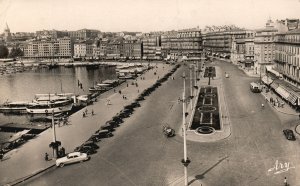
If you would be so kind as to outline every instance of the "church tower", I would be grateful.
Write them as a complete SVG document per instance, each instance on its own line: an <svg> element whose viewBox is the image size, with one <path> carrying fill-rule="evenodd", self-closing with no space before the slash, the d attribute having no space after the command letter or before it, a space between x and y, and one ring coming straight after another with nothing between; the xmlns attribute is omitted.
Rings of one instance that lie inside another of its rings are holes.
<svg viewBox="0 0 300 186"><path fill-rule="evenodd" d="M6 28L4 30L4 38L5 42L11 41L12 39L12 38L9 27L8 26L6 22Z"/></svg>

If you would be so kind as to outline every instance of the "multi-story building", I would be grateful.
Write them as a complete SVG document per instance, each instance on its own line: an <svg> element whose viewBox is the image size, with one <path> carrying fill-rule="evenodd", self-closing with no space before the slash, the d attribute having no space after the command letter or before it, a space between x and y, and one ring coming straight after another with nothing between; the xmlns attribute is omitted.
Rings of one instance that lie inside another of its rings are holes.
<svg viewBox="0 0 300 186"><path fill-rule="evenodd" d="M74 46L74 58L83 58L87 59L88 58L92 58L93 56L93 50L94 46L92 41L83 41L85 42L75 43Z"/></svg>
<svg viewBox="0 0 300 186"><path fill-rule="evenodd" d="M284 79L295 85L299 87L300 85L300 29L296 29L283 33L278 33L275 37L275 69L280 73L283 75Z"/></svg>
<svg viewBox="0 0 300 186"><path fill-rule="evenodd" d="M274 38L275 40L275 35L278 31L278 29L274 27L273 21L269 20L268 21L265 28L256 30L256 33L254 41L255 47L254 55L255 59L254 70L255 68L256 73L263 75L266 73L266 70L268 66L273 66L275 57L275 45Z"/></svg>
<svg viewBox="0 0 300 186"><path fill-rule="evenodd" d="M125 40L123 43L122 56L127 57L125 58L136 59L141 59L142 57L142 45L141 41L135 40Z"/></svg>
<svg viewBox="0 0 300 186"><path fill-rule="evenodd" d="M242 64L242 66L247 67L252 67L254 64L254 37L255 33L253 31L247 30L239 30L241 31L236 31L232 32L232 43L231 52L230 57L231 55L231 61L235 64Z"/></svg>
<svg viewBox="0 0 300 186"><path fill-rule="evenodd" d="M70 31L68 32L69 36L70 37L74 39L82 40L93 39L97 38L100 33L101 32L97 30L85 29L80 29L82 30L74 31Z"/></svg>
<svg viewBox="0 0 300 186"><path fill-rule="evenodd" d="M123 45L123 40L118 39L114 39L114 40L109 41L106 46L106 58L109 59L120 59L121 55L123 52L122 53Z"/></svg>
<svg viewBox="0 0 300 186"><path fill-rule="evenodd" d="M61 38L56 40L50 40L32 41L25 44L24 45L24 57L29 58L71 58L73 55L73 44L71 39L66 37L65 38Z"/></svg>
<svg viewBox="0 0 300 186"><path fill-rule="evenodd" d="M68 32L66 31L50 30L44 30L40 31L36 31L36 35L37 39L55 39L64 37L68 36Z"/></svg>
<svg viewBox="0 0 300 186"><path fill-rule="evenodd" d="M21 41L19 42L29 40L31 39L34 39L36 35L34 34L36 33L24 32L15 32L17 33L12 33L12 40L15 41Z"/></svg>
<svg viewBox="0 0 300 186"><path fill-rule="evenodd" d="M157 59L161 59L162 55L161 46L161 36L159 35L150 35L150 34L142 38L143 55L143 59L148 59L152 60Z"/></svg>
<svg viewBox="0 0 300 186"><path fill-rule="evenodd" d="M194 29L188 29L176 31L172 31L164 33L161 38L161 43L163 55L165 57L168 55L172 56L176 56L180 55L192 57L200 57L202 52L202 41L201 30L197 28L192 28Z"/></svg>

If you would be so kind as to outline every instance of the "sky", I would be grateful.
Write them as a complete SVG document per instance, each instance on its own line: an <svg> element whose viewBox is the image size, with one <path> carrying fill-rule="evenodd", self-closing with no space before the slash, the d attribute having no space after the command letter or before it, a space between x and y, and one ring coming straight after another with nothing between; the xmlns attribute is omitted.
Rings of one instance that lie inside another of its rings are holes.
<svg viewBox="0 0 300 186"><path fill-rule="evenodd" d="M217 26L233 24L239 27L251 29L263 28L269 17L273 20L291 18L300 18L300 0L0 0L0 33L2 33L7 24L12 32L34 32L40 30L56 29L57 30L77 30L85 28L92 29L96 29L105 32L136 31L141 32L174 30L199 27L202 28L213 25Z"/></svg>

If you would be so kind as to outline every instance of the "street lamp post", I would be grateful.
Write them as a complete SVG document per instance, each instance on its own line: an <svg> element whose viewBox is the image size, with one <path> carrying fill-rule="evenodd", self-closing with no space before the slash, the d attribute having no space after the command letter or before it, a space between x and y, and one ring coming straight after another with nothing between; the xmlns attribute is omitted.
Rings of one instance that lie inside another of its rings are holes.
<svg viewBox="0 0 300 186"><path fill-rule="evenodd" d="M190 74L190 98L191 112L193 109L193 85L192 70L192 66L191 64L189 68Z"/></svg>
<svg viewBox="0 0 300 186"><path fill-rule="evenodd" d="M186 102L185 97L185 73L183 73L183 96L182 100L183 104L183 118L182 122L183 128L183 132L184 148L184 159L181 160L181 161L184 166L184 176L185 184L183 185L188 186L188 182L187 169L188 164L189 166L190 161L187 157L187 153L186 136L186 123L185 116L186 118L185 107L185 100Z"/></svg>

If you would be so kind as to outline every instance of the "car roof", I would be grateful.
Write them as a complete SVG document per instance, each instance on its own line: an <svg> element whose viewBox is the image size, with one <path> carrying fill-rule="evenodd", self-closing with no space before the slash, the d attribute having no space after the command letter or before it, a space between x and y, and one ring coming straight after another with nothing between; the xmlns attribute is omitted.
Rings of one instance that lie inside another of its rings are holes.
<svg viewBox="0 0 300 186"><path fill-rule="evenodd" d="M82 153L78 152L73 152L68 154L69 156L72 155L80 155Z"/></svg>

